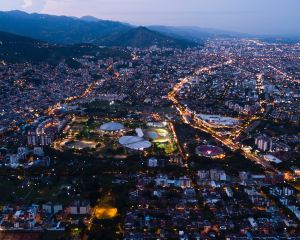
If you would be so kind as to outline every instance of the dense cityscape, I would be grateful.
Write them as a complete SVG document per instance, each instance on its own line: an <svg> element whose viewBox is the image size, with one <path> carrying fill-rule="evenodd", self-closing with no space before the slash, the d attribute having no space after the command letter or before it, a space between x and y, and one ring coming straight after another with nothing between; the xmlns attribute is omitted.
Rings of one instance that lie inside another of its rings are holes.
<svg viewBox="0 0 300 240"><path fill-rule="evenodd" d="M0 208L0 239L121 239L128 240L151 239L300 239L300 42L273 42L258 38L244 37L212 37L199 44L182 48L155 44L145 47L112 47L112 52L103 53L103 48L92 49L86 45L79 46L76 55L69 59L63 57L56 63L28 59L17 61L0 54ZM33 42L38 49L52 49L51 45ZM0 46L5 46L5 42L0 35ZM13 56L21 55L15 49Z"/></svg>

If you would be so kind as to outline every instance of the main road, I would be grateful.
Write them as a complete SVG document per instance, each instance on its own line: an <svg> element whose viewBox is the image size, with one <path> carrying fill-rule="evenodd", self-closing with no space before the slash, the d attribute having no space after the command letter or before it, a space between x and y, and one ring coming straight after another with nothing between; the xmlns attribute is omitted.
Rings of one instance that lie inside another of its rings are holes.
<svg viewBox="0 0 300 240"><path fill-rule="evenodd" d="M191 79L191 77L184 77L180 82L176 84L168 95L168 99L171 100L173 104L178 111L183 121L187 124L194 128L205 132L210 134L214 139L220 142L227 147L233 151L240 150L243 155L248 159L255 162L260 165L261 165L266 169L276 171L270 164L255 153L250 152L243 150L243 149L240 143L234 142L229 138L225 137L217 131L206 124L203 120L199 118L187 107L182 104L176 97L178 93L186 83L188 83ZM195 74L198 75L202 73L208 72L216 68L226 65L232 64L235 61L231 60L231 59L223 63L201 68L196 71ZM194 121L190 121L191 118Z"/></svg>

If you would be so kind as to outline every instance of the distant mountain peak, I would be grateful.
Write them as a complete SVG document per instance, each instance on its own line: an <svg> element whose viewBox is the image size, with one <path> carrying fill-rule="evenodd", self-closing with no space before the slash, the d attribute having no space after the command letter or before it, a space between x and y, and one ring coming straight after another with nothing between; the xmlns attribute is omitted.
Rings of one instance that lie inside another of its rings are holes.
<svg viewBox="0 0 300 240"><path fill-rule="evenodd" d="M144 26L139 26L134 29L137 31L152 31L150 29Z"/></svg>
<svg viewBox="0 0 300 240"><path fill-rule="evenodd" d="M104 39L103 44L109 46L131 47L142 48L153 46L155 45L159 47L185 48L191 46L196 46L195 42L178 39L171 37L165 35L155 31L153 31L144 26L140 26L123 33L114 35Z"/></svg>
<svg viewBox="0 0 300 240"><path fill-rule="evenodd" d="M28 13L23 11L17 10L10 10L12 11L7 11L6 13L16 16L26 16L30 14ZM5 13L4 11L3 13Z"/></svg>
<svg viewBox="0 0 300 240"><path fill-rule="evenodd" d="M152 35L152 37L156 37L161 36L166 37L166 36L156 31L151 30L144 26L140 26L135 28L129 30L129 31L125 33L123 33L128 35L131 34L134 36L134 35L143 34L148 35Z"/></svg>
<svg viewBox="0 0 300 240"><path fill-rule="evenodd" d="M83 16L79 19L82 20L89 22L96 22L101 21L101 20L95 17L91 16Z"/></svg>

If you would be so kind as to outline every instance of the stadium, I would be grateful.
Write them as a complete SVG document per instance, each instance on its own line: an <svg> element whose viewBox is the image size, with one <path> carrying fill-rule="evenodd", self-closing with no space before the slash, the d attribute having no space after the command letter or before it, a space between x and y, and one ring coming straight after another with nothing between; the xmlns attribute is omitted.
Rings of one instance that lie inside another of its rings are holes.
<svg viewBox="0 0 300 240"><path fill-rule="evenodd" d="M224 153L223 149L219 147L211 145L201 145L196 148L196 153L198 156L202 156L212 158L223 158L225 156Z"/></svg>
<svg viewBox="0 0 300 240"><path fill-rule="evenodd" d="M145 134L146 138L151 140L152 142L157 143L166 143L171 141L170 138L168 131L164 129L160 128L153 128L151 129L145 130Z"/></svg>
<svg viewBox="0 0 300 240"><path fill-rule="evenodd" d="M132 150L144 150L150 148L152 144L148 141L141 137L135 136L124 136L119 139L119 142L122 146Z"/></svg>
<svg viewBox="0 0 300 240"><path fill-rule="evenodd" d="M109 123L105 123L101 125L98 129L98 130L103 131L115 132L123 130L125 128L123 124L116 122L107 122Z"/></svg>

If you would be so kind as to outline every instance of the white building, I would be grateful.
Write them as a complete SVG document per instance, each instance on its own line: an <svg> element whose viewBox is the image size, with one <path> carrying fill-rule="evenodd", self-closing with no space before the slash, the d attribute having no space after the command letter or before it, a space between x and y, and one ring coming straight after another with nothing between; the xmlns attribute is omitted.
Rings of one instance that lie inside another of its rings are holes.
<svg viewBox="0 0 300 240"><path fill-rule="evenodd" d="M265 156L264 154L264 159L267 161L276 163L277 164L281 163L282 161L278 158L270 154L266 154Z"/></svg>
<svg viewBox="0 0 300 240"><path fill-rule="evenodd" d="M152 157L153 158L148 159L148 167L157 167L158 165L158 160L156 158Z"/></svg>

